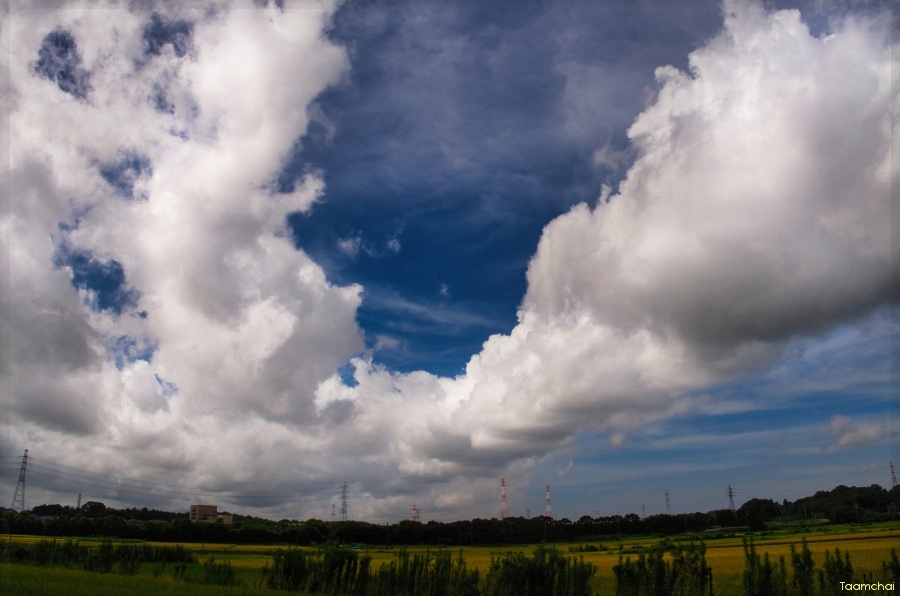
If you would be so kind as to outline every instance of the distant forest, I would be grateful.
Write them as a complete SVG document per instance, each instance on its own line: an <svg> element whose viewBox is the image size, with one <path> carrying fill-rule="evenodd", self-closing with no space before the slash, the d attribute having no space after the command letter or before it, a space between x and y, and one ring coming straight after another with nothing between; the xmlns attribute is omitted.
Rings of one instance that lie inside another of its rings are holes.
<svg viewBox="0 0 900 596"><path fill-rule="evenodd" d="M191 522L187 513L174 513L145 508L114 509L96 501L87 502L79 509L69 506L44 504L22 512L0 508L0 533L59 536L102 537L178 542L311 545L334 544L463 546L601 540L630 535L700 533L710 536L747 530L762 531L772 522L821 523L866 523L895 520L900 512L900 485L889 491L878 485L851 487L841 485L830 491L821 491L793 502L753 498L735 510L725 509L687 514L639 516L635 514L594 517L586 515L576 520L539 517L513 517L446 522L421 522L405 520L385 525L360 521L286 520L275 521L262 518L234 514L232 524Z"/></svg>

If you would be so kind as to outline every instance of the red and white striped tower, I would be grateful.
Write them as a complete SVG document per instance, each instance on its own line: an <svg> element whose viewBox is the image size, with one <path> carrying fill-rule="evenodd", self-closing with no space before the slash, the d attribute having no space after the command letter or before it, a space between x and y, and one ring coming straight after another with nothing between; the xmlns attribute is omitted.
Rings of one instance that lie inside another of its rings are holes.
<svg viewBox="0 0 900 596"><path fill-rule="evenodd" d="M500 489L500 519L504 519L508 517L507 496L505 478L501 478Z"/></svg>
<svg viewBox="0 0 900 596"><path fill-rule="evenodd" d="M420 520L420 511L417 507L417 505L413 504L412 507L412 513L411 520L414 522L419 522Z"/></svg>
<svg viewBox="0 0 900 596"><path fill-rule="evenodd" d="M550 485L548 483L546 486L546 505L545 516L551 519L555 518L554 517L552 512L551 499Z"/></svg>

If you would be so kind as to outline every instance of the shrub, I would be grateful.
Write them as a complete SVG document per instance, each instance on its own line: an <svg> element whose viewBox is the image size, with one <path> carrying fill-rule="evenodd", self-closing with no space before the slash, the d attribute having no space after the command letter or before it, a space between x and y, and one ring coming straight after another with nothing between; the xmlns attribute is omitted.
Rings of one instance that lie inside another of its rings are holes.
<svg viewBox="0 0 900 596"><path fill-rule="evenodd" d="M791 593L796 596L815 596L814 575L814 562L812 558L812 554L804 537L802 541L802 549L797 553L794 544L790 545L792 570L793 570L792 588Z"/></svg>
<svg viewBox="0 0 900 596"><path fill-rule="evenodd" d="M501 559L492 559L489 572L485 579L484 596L590 596L591 592L589 582L596 570L593 564L564 557L558 549L541 546L535 550L532 557L528 558L521 552L509 553Z"/></svg>
<svg viewBox="0 0 900 596"><path fill-rule="evenodd" d="M746 537L743 542L745 557L745 569L743 573L744 596L788 596L786 567L784 557L779 557L779 563L777 567L770 561L768 553L766 552L762 561L756 551L752 538L748 542Z"/></svg>
<svg viewBox="0 0 900 596"><path fill-rule="evenodd" d="M896 549L892 548L889 560L882 562L883 575L886 581L895 582L900 581L900 560L898 557Z"/></svg>
<svg viewBox="0 0 900 596"><path fill-rule="evenodd" d="M363 557L362 562L357 552L346 548L336 547L328 547L321 554L310 554L304 551L293 549L285 551L278 549L273 556L273 567L264 569L263 573L266 584L269 588L302 591L313 593L352 594L364 594L369 580L369 557Z"/></svg>
<svg viewBox="0 0 900 596"><path fill-rule="evenodd" d="M840 548L835 548L835 553L833 558L829 550L825 550L825 558L823 569L819 571L819 576L820 594L823 596L837 596L843 591L841 588L841 582L853 583L853 569L851 564L849 552L845 552L842 560Z"/></svg>
<svg viewBox="0 0 900 596"><path fill-rule="evenodd" d="M224 586L235 586L239 584L230 562L217 563L214 557L210 557L203 563L203 573L199 583L207 585Z"/></svg>
<svg viewBox="0 0 900 596"><path fill-rule="evenodd" d="M115 550L110 539L104 539L99 547L90 550L83 564L85 570L103 573L108 573L112 571L116 561L116 555Z"/></svg>
<svg viewBox="0 0 900 596"><path fill-rule="evenodd" d="M712 592L712 572L705 559L705 544L696 545L691 543L686 547L682 545L668 547L674 550L672 564L665 561L666 546L659 544L649 549L647 553L640 553L636 562L632 563L630 557L623 560L620 554L619 562L613 569L616 580L616 596L703 596Z"/></svg>
<svg viewBox="0 0 900 596"><path fill-rule="evenodd" d="M173 569L173 579L177 581L183 579L187 568L187 564L182 562L175 565Z"/></svg>
<svg viewBox="0 0 900 596"><path fill-rule="evenodd" d="M372 576L367 592L359 591L359 594L367 593L373 596L415 595L430 596L478 596L478 571L468 571L461 551L455 560L448 551L418 553L411 555L404 549L399 552L397 558L388 564L382 564Z"/></svg>

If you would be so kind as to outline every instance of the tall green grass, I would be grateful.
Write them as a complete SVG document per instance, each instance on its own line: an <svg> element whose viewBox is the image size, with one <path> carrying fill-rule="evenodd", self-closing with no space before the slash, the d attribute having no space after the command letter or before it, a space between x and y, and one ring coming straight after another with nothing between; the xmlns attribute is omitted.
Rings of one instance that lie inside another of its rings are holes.
<svg viewBox="0 0 900 596"><path fill-rule="evenodd" d="M0 541L0 561L22 563L44 566L78 567L88 571L107 573L115 570L125 575L133 575L142 563L160 562L189 563L196 562L193 553L180 545L167 545L153 546L146 544L113 544L108 538L96 546L86 546L70 539L64 541L53 539L44 539L31 544Z"/></svg>
<svg viewBox="0 0 900 596"><path fill-rule="evenodd" d="M699 545L692 543L686 545L668 546L661 543L654 546L646 553L640 553L636 561L632 562L629 556L623 560L621 555L618 564L613 569L616 580L615 596L707 596L712 594L712 570L706 563L706 549L702 541ZM666 558L667 551L671 551L671 561Z"/></svg>
<svg viewBox="0 0 900 596"><path fill-rule="evenodd" d="M836 546L833 556L829 550L825 551L822 569L816 571L812 555L805 537L799 550L792 544L790 548L791 571L789 575L784 556L780 557L777 565L771 561L767 552L761 559L752 540L744 540L745 566L743 577L744 596L836 596L843 593L842 582L851 583L858 582L873 583L881 580L888 584L896 582L899 569L892 569L889 562L883 563L883 574L882 578L870 577L857 577L853 569L849 552L842 553ZM891 554L893 563L897 561L896 551L892 549Z"/></svg>
<svg viewBox="0 0 900 596"><path fill-rule="evenodd" d="M298 591L314 594L333 594L365 596L478 596L478 571L468 571L461 553L457 559L452 559L449 552L443 551L411 554L402 549L395 559L372 572L370 568L371 558L345 548L331 547L318 554L296 549L278 550L274 555L272 569L264 568L263 573L268 587L272 589Z"/></svg>
<svg viewBox="0 0 900 596"><path fill-rule="evenodd" d="M8 563L1 563L0 568L0 592L6 596L120 596L124 594L164 596L230 596L259 595L259 591L248 588L203 585L195 582L189 583L173 580L171 576L158 578L142 575L130 576L90 573L79 570L60 568L50 568Z"/></svg>

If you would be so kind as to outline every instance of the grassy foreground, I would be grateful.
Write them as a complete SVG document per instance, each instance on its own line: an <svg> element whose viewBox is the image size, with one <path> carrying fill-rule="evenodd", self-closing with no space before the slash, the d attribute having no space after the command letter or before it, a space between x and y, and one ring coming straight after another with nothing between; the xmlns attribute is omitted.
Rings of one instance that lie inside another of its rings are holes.
<svg viewBox="0 0 900 596"><path fill-rule="evenodd" d="M181 544L195 553L198 563L190 565L181 577L175 578L170 567L161 573L148 564L142 566L135 575L127 577L113 573L103 574L74 570L6 564L0 565L0 594L200 594L243 594L270 591L263 585L261 568L272 566L274 552L285 545L198 544ZM865 526L852 526L820 528L814 532L790 530L753 535L759 554L768 552L774 560L783 555L789 559L790 544L798 545L803 538L807 539L816 567L822 568L826 550L833 552L837 548L851 555L855 575L860 577L868 573L878 576L881 572L881 564L900 543L900 522ZM597 573L590 582L596 594L613 594L615 587L613 568L621 557L634 559L661 540L651 537L553 545L567 555L596 565ZM718 596L742 596L742 576L745 560L741 536L706 539L706 559L713 572L714 593ZM461 551L469 569L478 569L483 579L493 558L499 558L509 552L520 552L531 555L537 546L446 548L455 556ZM205 586L198 583L202 570L202 562L211 556L232 566L241 587ZM359 554L371 557L373 570L396 559L400 548L360 547ZM33 543L44 537L11 536L14 542ZM434 547L406 547L409 553L439 550ZM100 539L78 539L82 545L100 544Z"/></svg>
<svg viewBox="0 0 900 596"><path fill-rule="evenodd" d="M187 583L169 578L155 578L148 574L140 574L133 576L125 576L114 574L103 574L59 568L48 568L14 564L0 564L0 593L12 596L51 596L60 595L83 596L120 596L124 594L170 596L201 596L258 594L258 590L245 587L206 586L193 583Z"/></svg>

